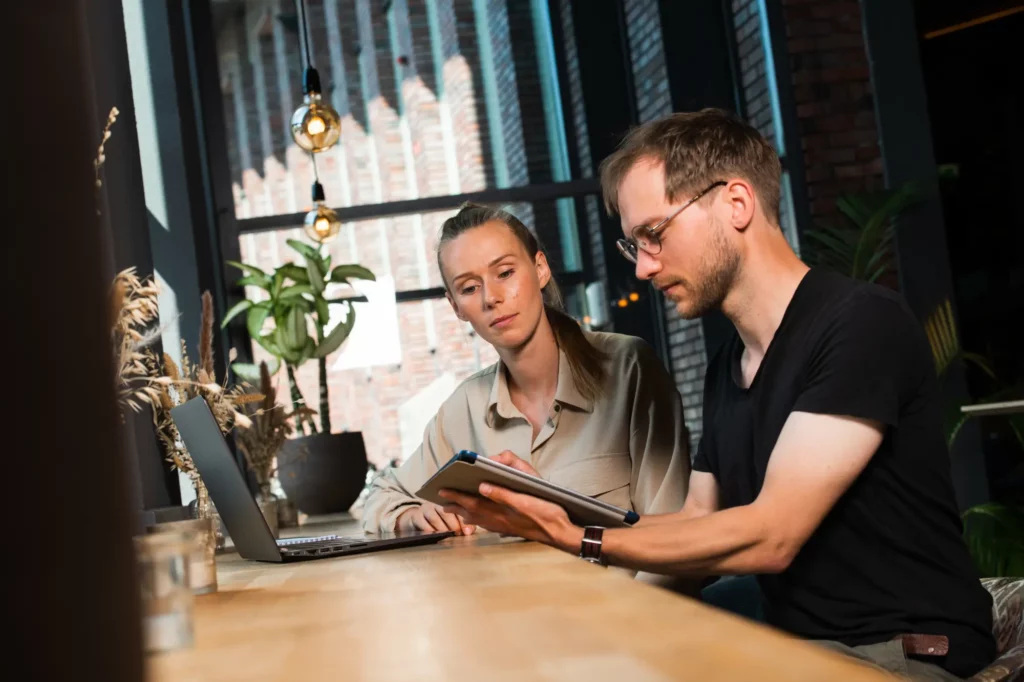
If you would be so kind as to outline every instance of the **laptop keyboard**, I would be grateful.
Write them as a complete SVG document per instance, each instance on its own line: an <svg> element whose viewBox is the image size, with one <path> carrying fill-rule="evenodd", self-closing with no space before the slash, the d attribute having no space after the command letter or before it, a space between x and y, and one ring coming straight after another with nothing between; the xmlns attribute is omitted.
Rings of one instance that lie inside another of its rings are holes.
<svg viewBox="0 0 1024 682"><path fill-rule="evenodd" d="M367 543L363 538L343 537L332 535L325 536L285 539L278 540L277 543L283 554L293 556L310 556L337 553L341 551L365 546Z"/></svg>
<svg viewBox="0 0 1024 682"><path fill-rule="evenodd" d="M278 546L286 546L301 545L319 543L330 541L340 541L349 540L349 538L341 538L335 535L323 535L325 536L309 537L304 537L285 539L278 539L277 542Z"/></svg>

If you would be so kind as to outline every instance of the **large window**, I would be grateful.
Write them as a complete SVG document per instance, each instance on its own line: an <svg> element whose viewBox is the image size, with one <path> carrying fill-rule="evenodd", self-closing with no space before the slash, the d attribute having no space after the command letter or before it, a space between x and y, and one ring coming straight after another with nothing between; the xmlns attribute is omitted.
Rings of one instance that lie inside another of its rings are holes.
<svg viewBox="0 0 1024 682"><path fill-rule="evenodd" d="M336 429L363 430L369 456L377 465L407 456L420 441L424 424L460 381L497 360L494 351L457 320L444 299L436 263L436 239L441 224L467 197L508 207L539 235L566 296L569 312L582 321L586 319L584 256L579 235L593 232L577 209L579 197L596 193L594 180L572 179L547 0L306 0L311 33L310 48L327 97L343 117L342 142L315 158L328 201L345 221L340 236L327 245L334 263L358 262L377 274L351 339L328 361L332 423ZM271 269L287 260L302 261L284 242L304 236L297 226L311 203L312 161L292 141L286 125L302 94L301 28L293 0L223 0L213 5L233 195L243 260ZM312 362L298 373L298 382L308 401L317 395L317 369Z"/></svg>

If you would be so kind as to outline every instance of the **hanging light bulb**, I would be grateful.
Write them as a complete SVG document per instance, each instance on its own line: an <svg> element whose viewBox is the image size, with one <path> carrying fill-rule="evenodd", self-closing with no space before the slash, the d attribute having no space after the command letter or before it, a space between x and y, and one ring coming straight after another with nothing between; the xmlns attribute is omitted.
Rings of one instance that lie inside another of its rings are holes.
<svg viewBox="0 0 1024 682"><path fill-rule="evenodd" d="M304 83L304 100L302 105L296 109L291 119L291 131L296 144L306 151L314 153L322 152L337 143L340 138L341 128L340 117L336 110L323 100L318 72L315 68L310 67L305 70Z"/></svg>
<svg viewBox="0 0 1024 682"><path fill-rule="evenodd" d="M318 181L313 184L313 195L314 207L306 215L304 221L304 230L309 238L319 243L325 243L336 237L340 230L341 224L335 211L326 206L324 191L322 186Z"/></svg>

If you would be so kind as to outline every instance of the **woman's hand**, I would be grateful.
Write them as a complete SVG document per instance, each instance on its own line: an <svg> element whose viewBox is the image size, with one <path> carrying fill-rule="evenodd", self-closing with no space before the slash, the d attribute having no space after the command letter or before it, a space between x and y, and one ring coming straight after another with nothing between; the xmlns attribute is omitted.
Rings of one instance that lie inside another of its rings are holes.
<svg viewBox="0 0 1024 682"><path fill-rule="evenodd" d="M476 529L475 525L465 524L457 515L446 512L440 506L430 502L423 502L421 505L409 508L399 516L396 522L396 532L422 531L431 532L440 532L453 531L460 535L472 535Z"/></svg>
<svg viewBox="0 0 1024 682"><path fill-rule="evenodd" d="M540 478L542 477L535 468L527 462L517 456L511 450L506 450L488 459L494 461L527 474Z"/></svg>

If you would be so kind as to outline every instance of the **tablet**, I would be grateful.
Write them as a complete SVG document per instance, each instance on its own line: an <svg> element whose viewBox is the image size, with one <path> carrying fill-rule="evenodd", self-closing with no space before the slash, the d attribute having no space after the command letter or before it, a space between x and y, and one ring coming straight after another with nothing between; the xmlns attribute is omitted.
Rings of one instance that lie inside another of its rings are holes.
<svg viewBox="0 0 1024 682"><path fill-rule="evenodd" d="M595 499L509 467L467 450L458 453L427 481L416 494L420 498L442 505L449 502L437 494L442 488L477 495L480 483L487 482L549 501L562 506L567 512L571 520L578 525L591 525L609 528L630 526L639 520L638 514Z"/></svg>

